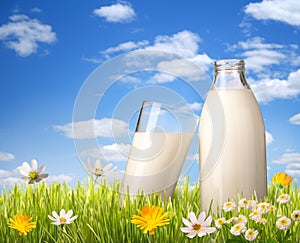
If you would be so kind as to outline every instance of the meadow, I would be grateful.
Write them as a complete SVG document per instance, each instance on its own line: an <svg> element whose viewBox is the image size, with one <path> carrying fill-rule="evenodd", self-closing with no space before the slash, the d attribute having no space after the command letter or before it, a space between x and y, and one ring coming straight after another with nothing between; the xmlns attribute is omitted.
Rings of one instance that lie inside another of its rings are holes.
<svg viewBox="0 0 300 243"><path fill-rule="evenodd" d="M250 199L242 199L241 194L234 208L225 210L217 214L212 215L211 227L215 227L215 232L200 237L188 238L186 234L181 231L181 227L185 226L182 221L183 217L189 220L189 213L194 212L197 217L200 213L200 194L199 185L189 186L188 178L181 184L177 186L172 198L162 200L160 196L156 194L150 196L140 195L133 202L128 195L120 194L120 184L116 182L109 186L104 183L100 184L89 178L86 182L78 182L76 187L72 188L66 184L40 182L32 185L16 185L10 189L3 188L0 198L0 243L33 242L55 242L59 243L76 242L164 242L250 242L246 238L245 230L236 235L231 229L239 221L243 223L247 229L252 229L255 233L252 242L266 242L270 243L281 242L300 242L300 219L298 214L300 209L300 187L294 182L280 189L273 184L269 185L267 197L261 202L257 201L250 206ZM146 205L163 207L164 212L168 212L168 224L155 228L155 234L143 233L141 229L131 222L133 216ZM36 225L28 234L19 235L18 230L9 227L9 219L18 214L28 215ZM52 211L60 212L60 209L73 210L73 216L77 215L76 219L69 224L54 225L47 215L52 215ZM253 211L260 211L263 204L265 211L260 214L261 221L253 216ZM289 220L285 225L280 225L279 219L285 215ZM206 218L211 213L207 211Z"/></svg>

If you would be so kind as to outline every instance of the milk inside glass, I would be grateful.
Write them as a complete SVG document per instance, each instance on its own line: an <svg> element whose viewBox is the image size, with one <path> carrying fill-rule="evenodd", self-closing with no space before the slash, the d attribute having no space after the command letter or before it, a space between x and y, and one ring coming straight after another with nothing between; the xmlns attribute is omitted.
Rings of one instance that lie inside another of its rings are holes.
<svg viewBox="0 0 300 243"><path fill-rule="evenodd" d="M128 186L130 194L137 194L142 191L146 194L150 194L153 192L158 192L163 194L166 192L167 197L171 195L176 186L179 175L184 162L191 142L194 135L193 133L165 132L136 132L133 139L132 146L126 169L126 175L124 178L123 185L127 187Z"/></svg>
<svg viewBox="0 0 300 243"><path fill-rule="evenodd" d="M217 206L220 206L229 199L235 199L238 193L242 193L244 197L249 198L255 191L258 198L261 199L267 195L265 132L263 118L257 102L250 88L244 79L240 85L232 84L240 80L241 75L221 80L221 82L232 82L230 85L223 84L218 87L217 85L212 87L207 96L202 112L199 133L200 178L201 198L201 210L208 210L212 201L212 211L216 210Z"/></svg>

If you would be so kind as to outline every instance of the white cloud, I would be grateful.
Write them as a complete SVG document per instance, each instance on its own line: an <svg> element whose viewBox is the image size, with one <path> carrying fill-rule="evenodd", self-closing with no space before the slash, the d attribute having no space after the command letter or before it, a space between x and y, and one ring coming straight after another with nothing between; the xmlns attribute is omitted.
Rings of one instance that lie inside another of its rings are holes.
<svg viewBox="0 0 300 243"><path fill-rule="evenodd" d="M175 80L176 78L175 76L167 74L168 73L158 73L154 75L147 80L147 83L152 84L159 84L171 82Z"/></svg>
<svg viewBox="0 0 300 243"><path fill-rule="evenodd" d="M105 54L112 54L120 51L137 50L146 50L168 52L180 55L187 59L178 60L164 61L158 64L156 68L163 73L156 74L147 81L149 83L162 83L171 82L179 76L190 81L200 80L202 78L207 79L206 71L208 71L213 61L206 53L198 54L199 44L201 40L197 34L187 30L182 31L169 36L167 35L160 35L156 37L153 44L151 46L147 40L136 42L128 42L122 43L115 47L111 47L100 53ZM128 64L130 66L134 65L138 67L145 64L143 63L147 60L140 61L137 54L137 56L132 55ZM189 60L191 64L188 63ZM195 64L193 68L193 64Z"/></svg>
<svg viewBox="0 0 300 243"><path fill-rule="evenodd" d="M164 51L165 52L176 53L185 57L191 57L189 58L195 57L198 51L199 45L198 45L201 40L199 36L197 34L187 30L183 30L183 31L177 33L171 36L165 35L160 35L155 38L154 45L146 47L145 49L148 50Z"/></svg>
<svg viewBox="0 0 300 243"><path fill-rule="evenodd" d="M31 11L32 12L39 13L43 11L39 8L35 7L36 8L32 8Z"/></svg>
<svg viewBox="0 0 300 243"><path fill-rule="evenodd" d="M128 134L128 124L124 121L117 119L108 118L104 118L99 120L93 119L87 120L85 121L73 122L63 125L57 125L53 128L57 130L63 132L65 136L69 138L80 139L89 139L99 137L119 137Z"/></svg>
<svg viewBox="0 0 300 243"><path fill-rule="evenodd" d="M58 175L48 175L50 176L45 179L46 182L51 183L55 182L62 183L67 182L65 183L71 182L74 178L73 176L65 174L60 174Z"/></svg>
<svg viewBox="0 0 300 243"><path fill-rule="evenodd" d="M111 47L102 52L104 54L109 54L124 51L129 51L143 47L148 45L150 43L146 40L142 40L144 41L140 41L136 42L130 41L122 43L115 47Z"/></svg>
<svg viewBox="0 0 300 243"><path fill-rule="evenodd" d="M292 152L288 153L284 153L281 157L277 159L272 161L273 163L280 164L298 163L300 163L300 153Z"/></svg>
<svg viewBox="0 0 300 243"><path fill-rule="evenodd" d="M98 9L94 9L93 13L98 16L105 18L105 20L108 22L119 23L127 23L133 21L136 15L134 10L131 6L127 4L122 4L118 3L110 6L104 6Z"/></svg>
<svg viewBox="0 0 300 243"><path fill-rule="evenodd" d="M0 152L0 161L10 161L15 159L15 155L14 155L10 153L4 152Z"/></svg>
<svg viewBox="0 0 300 243"><path fill-rule="evenodd" d="M290 163L292 164L288 164L286 167L286 168L285 172L291 176L294 177L300 177L300 163Z"/></svg>
<svg viewBox="0 0 300 243"><path fill-rule="evenodd" d="M56 33L52 31L52 27L50 25L42 24L39 20L35 19L30 19L27 15L18 14L10 16L10 23L0 26L0 40L4 41L5 45L9 48L13 50L20 56L25 57L30 55L36 52L39 46L39 43L46 43L50 44L56 41Z"/></svg>
<svg viewBox="0 0 300 243"><path fill-rule="evenodd" d="M274 140L274 139L271 133L270 133L266 131L265 133L266 135L266 145L267 145L271 144Z"/></svg>
<svg viewBox="0 0 300 243"><path fill-rule="evenodd" d="M264 39L260 37L255 37L244 41L240 41L236 44L229 48L229 50L242 50L241 56L245 57L246 66L247 70L254 71L252 72L258 73L264 71L266 66L280 64L283 59L286 58L284 46L274 43L264 43Z"/></svg>
<svg viewBox="0 0 300 243"><path fill-rule="evenodd" d="M300 5L299 0L263 0L262 2L254 3L249 3L245 8L245 13L246 13L252 16L257 19L262 20L274 20L284 22L288 24L296 26L300 26L300 14L299 16L300 9Z"/></svg>
<svg viewBox="0 0 300 243"><path fill-rule="evenodd" d="M19 171L19 167L15 169L10 171L8 170L4 170L0 169L0 185L5 185L6 187L10 187L14 185L15 184L21 184L23 182L21 178L21 175Z"/></svg>
<svg viewBox="0 0 300 243"><path fill-rule="evenodd" d="M93 160L99 159L108 162L122 162L127 161L131 146L130 144L120 144L114 143L112 144L99 146L98 148L94 148L88 149L81 151L79 155L80 157L88 159L89 158Z"/></svg>
<svg viewBox="0 0 300 243"><path fill-rule="evenodd" d="M290 118L289 117L289 122L292 124L300 125L300 113L299 113L295 115Z"/></svg>
<svg viewBox="0 0 300 243"><path fill-rule="evenodd" d="M249 82L252 89L258 101L261 102L266 103L272 101L272 100L277 98L284 99L289 99L297 97L300 93L300 69L296 70L298 71L292 72L291 72L286 80L282 79L271 79L267 78L256 81L252 81L249 78Z"/></svg>
<svg viewBox="0 0 300 243"><path fill-rule="evenodd" d="M195 111L193 112L197 111L200 111L203 105L202 103L196 102L192 102L194 103L190 103L186 105L179 107L178 110L184 112Z"/></svg>

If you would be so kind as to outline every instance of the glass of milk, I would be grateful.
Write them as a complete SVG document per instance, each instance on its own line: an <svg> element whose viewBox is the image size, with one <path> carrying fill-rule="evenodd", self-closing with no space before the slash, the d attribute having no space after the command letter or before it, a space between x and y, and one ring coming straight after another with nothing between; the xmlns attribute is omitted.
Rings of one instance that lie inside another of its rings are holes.
<svg viewBox="0 0 300 243"><path fill-rule="evenodd" d="M177 109L171 106L151 101L144 101L140 110L138 121L134 135L130 152L123 180L123 190L131 195L133 199L138 193L150 194L154 192L159 192L162 196L166 194L167 198L172 196L175 188L183 165L198 124L199 118L189 109Z"/></svg>

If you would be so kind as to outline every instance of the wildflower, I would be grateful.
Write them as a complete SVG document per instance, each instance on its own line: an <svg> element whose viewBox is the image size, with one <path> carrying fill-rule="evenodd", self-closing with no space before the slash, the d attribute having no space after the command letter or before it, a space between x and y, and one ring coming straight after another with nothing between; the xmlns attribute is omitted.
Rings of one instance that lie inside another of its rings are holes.
<svg viewBox="0 0 300 243"><path fill-rule="evenodd" d="M239 223L234 225L233 225L230 230L231 234L235 235L236 236L237 236L246 231L247 228L246 227L243 223Z"/></svg>
<svg viewBox="0 0 300 243"><path fill-rule="evenodd" d="M265 214L269 212L270 210L270 204L266 202L262 202L256 205L258 206L256 207L258 211L262 214Z"/></svg>
<svg viewBox="0 0 300 243"><path fill-rule="evenodd" d="M277 173L272 177L272 181L274 184L278 189L282 189L285 186L287 186L292 182L293 178L289 176L285 173L279 173L281 172Z"/></svg>
<svg viewBox="0 0 300 243"><path fill-rule="evenodd" d="M36 223L34 222L30 222L31 220L30 216L17 214L12 218L9 219L9 227L14 229L18 230L20 237L23 233L25 235L33 229L36 228Z"/></svg>
<svg viewBox="0 0 300 243"><path fill-rule="evenodd" d="M71 216L73 215L73 211L71 210L70 210L66 213L65 209L61 209L60 214L59 216L56 211L53 211L52 213L53 217L49 215L48 216L49 219L53 221L55 221L51 223L55 225L67 224L71 224L77 217L77 215L72 217Z"/></svg>
<svg viewBox="0 0 300 243"><path fill-rule="evenodd" d="M236 224L237 223L241 223L246 225L248 221L247 217L243 215L239 215L235 220L234 223Z"/></svg>
<svg viewBox="0 0 300 243"><path fill-rule="evenodd" d="M245 198L243 198L239 200L238 205L243 208L248 209L250 206L249 201Z"/></svg>
<svg viewBox="0 0 300 243"><path fill-rule="evenodd" d="M249 229L245 232L245 239L249 241L254 241L256 238L258 234L258 231L257 230Z"/></svg>
<svg viewBox="0 0 300 243"><path fill-rule="evenodd" d="M296 210L294 211L293 211L292 215L291 213L291 218L295 221L300 221L300 210Z"/></svg>
<svg viewBox="0 0 300 243"><path fill-rule="evenodd" d="M143 233L147 233L147 231L150 231L150 234L154 234L154 230L159 226L163 226L169 224L169 219L167 219L169 212L167 212L163 214L163 208L156 206L148 207L150 206L145 206L141 209L143 210L138 210L138 213L142 216L137 215L133 215L131 222L131 223L136 224L142 231L143 229Z"/></svg>
<svg viewBox="0 0 300 243"><path fill-rule="evenodd" d="M223 205L223 209L226 213L227 212L234 210L236 206L235 202L229 201L227 203L226 201Z"/></svg>
<svg viewBox="0 0 300 243"><path fill-rule="evenodd" d="M207 235L205 234L210 234L216 231L216 228L214 227L207 227L211 224L212 220L212 218L210 215L206 220L205 217L206 217L205 212L201 212L198 218L198 220L196 217L194 213L195 212L190 212L189 215L191 221L186 220L188 219L182 218L183 223L188 227L182 227L180 228L182 232L187 233L187 237L192 238L196 236L197 235L200 237Z"/></svg>
<svg viewBox="0 0 300 243"><path fill-rule="evenodd" d="M257 222L261 217L261 213L258 211L252 211L254 212L250 213L249 217L253 220Z"/></svg>
<svg viewBox="0 0 300 243"><path fill-rule="evenodd" d="M255 222L263 224L264 226L267 222L267 219L266 219L262 217L260 218Z"/></svg>
<svg viewBox="0 0 300 243"><path fill-rule="evenodd" d="M48 177L48 174L42 174L46 167L47 166L43 165L39 168L37 168L37 160L33 159L31 161L31 167L27 162L23 162L23 165L20 167L19 168L20 173L23 175L22 179L28 181L29 184L33 184L34 182L38 182L42 180L43 179Z"/></svg>
<svg viewBox="0 0 300 243"><path fill-rule="evenodd" d="M215 226L220 229L222 228L222 225L226 223L226 219L223 217L221 218L219 218L215 220Z"/></svg>
<svg viewBox="0 0 300 243"><path fill-rule="evenodd" d="M270 205L269 210L271 212L275 212L276 208L274 205Z"/></svg>
<svg viewBox="0 0 300 243"><path fill-rule="evenodd" d="M290 202L290 196L287 194L282 194L277 198L277 202L280 204L283 204L288 202L289 200Z"/></svg>
<svg viewBox="0 0 300 243"><path fill-rule="evenodd" d="M281 230L285 230L289 229L291 222L292 221L288 218L284 216L280 218L276 221L276 223L277 227Z"/></svg>
<svg viewBox="0 0 300 243"><path fill-rule="evenodd" d="M105 176L109 175L110 174L115 171L117 167L113 167L111 163L109 164L108 164L102 168L102 164L100 160L96 160L95 164L93 164L88 158L88 163L83 163L83 165L86 171L96 176L96 177Z"/></svg>

